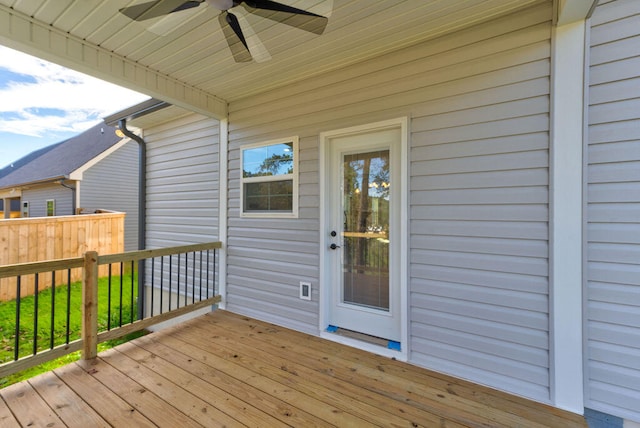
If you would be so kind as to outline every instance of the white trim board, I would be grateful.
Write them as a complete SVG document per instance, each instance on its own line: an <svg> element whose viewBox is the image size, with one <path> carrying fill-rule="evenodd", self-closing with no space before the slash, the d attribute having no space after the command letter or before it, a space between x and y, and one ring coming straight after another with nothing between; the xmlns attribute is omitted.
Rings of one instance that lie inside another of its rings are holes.
<svg viewBox="0 0 640 428"><path fill-rule="evenodd" d="M550 297L551 403L560 408L582 414L584 407L583 398L582 265L582 221L584 101L585 38L586 32L585 20L554 27L552 36L551 101L550 193Z"/></svg>

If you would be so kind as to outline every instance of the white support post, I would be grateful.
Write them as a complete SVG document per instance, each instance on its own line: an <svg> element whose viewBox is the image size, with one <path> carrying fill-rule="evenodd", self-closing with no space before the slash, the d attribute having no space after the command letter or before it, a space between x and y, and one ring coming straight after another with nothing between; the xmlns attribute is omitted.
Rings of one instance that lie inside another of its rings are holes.
<svg viewBox="0 0 640 428"><path fill-rule="evenodd" d="M584 19L556 27L553 31L551 107L550 234L550 257L551 379L551 399L555 406L577 413L583 414L583 354L582 241L583 149L585 85L585 45L586 27Z"/></svg>
<svg viewBox="0 0 640 428"><path fill-rule="evenodd" d="M218 306L221 309L226 309L226 300L227 302L226 289L227 261L227 246L228 190L228 118L220 120L219 131L219 205L218 214L219 218L218 231L218 240L223 243L219 251L218 265L219 285L219 293L221 300Z"/></svg>

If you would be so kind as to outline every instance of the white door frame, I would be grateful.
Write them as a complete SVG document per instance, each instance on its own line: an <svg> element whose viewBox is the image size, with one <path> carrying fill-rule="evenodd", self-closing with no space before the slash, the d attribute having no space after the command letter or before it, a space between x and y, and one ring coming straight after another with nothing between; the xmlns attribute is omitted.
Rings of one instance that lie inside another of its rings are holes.
<svg viewBox="0 0 640 428"><path fill-rule="evenodd" d="M320 226L319 253L320 257L319 294L320 298L319 307L319 328L321 337L378 354L406 361L409 354L408 331L408 251L409 239L408 214L409 174L408 151L408 117L402 117L383 121L320 133L320 168L319 172L320 186ZM399 127L401 138L400 161L400 237L398 245L400 249L400 299L401 321L401 351L392 350L354 339L331 333L326 331L329 319L329 286L327 282L330 275L326 254L329 245L330 215L331 206L330 199L327 195L330 179L327 169L330 163L329 158L329 140L333 138L386 129Z"/></svg>

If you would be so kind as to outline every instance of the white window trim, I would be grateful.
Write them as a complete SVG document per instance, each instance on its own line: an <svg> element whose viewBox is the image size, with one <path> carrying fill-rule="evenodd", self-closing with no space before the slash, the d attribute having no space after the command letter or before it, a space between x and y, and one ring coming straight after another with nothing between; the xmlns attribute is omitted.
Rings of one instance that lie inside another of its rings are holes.
<svg viewBox="0 0 640 428"><path fill-rule="evenodd" d="M51 216L56 216L56 206L55 199L48 199L47 201L46 199L45 211L45 215L48 216L49 216L48 208L50 201L53 205L53 212Z"/></svg>
<svg viewBox="0 0 640 428"><path fill-rule="evenodd" d="M298 186L299 180L299 171L298 167L299 163L299 140L297 136L244 145L240 146L240 217L245 218L298 218L299 204L298 206L299 194ZM243 158L244 150L284 143L293 143L293 173L284 175L243 178ZM293 181L293 190L292 212L244 212L244 184L249 183L279 181L283 181L289 179Z"/></svg>

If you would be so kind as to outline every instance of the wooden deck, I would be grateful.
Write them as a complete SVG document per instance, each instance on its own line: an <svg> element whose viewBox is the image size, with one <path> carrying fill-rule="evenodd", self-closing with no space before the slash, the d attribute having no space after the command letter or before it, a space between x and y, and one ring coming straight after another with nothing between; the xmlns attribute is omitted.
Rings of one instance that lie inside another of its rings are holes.
<svg viewBox="0 0 640 428"><path fill-rule="evenodd" d="M166 330L143 337L100 354L93 365L75 363L0 390L0 426L47 427L96 427L100 426L133 427L158 426L169 427L214 426L295 427L331 426L346 427L369 426L400 427L587 427L583 418L557 409L328 341L222 311L218 311Z"/></svg>

